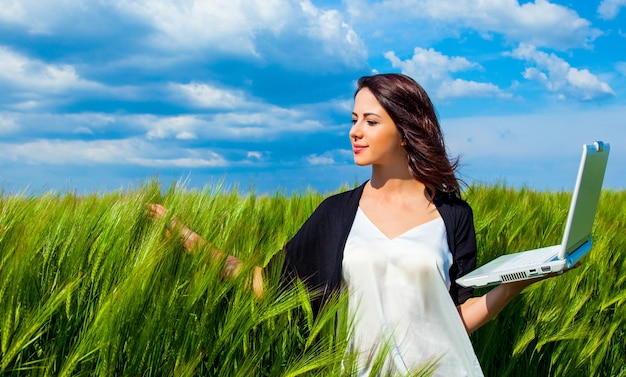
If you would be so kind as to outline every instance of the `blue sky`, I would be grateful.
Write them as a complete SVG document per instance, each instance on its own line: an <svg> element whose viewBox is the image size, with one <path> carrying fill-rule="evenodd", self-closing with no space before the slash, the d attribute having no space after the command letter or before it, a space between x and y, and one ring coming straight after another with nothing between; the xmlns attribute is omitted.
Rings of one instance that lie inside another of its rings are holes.
<svg viewBox="0 0 626 377"><path fill-rule="evenodd" d="M0 191L106 191L139 185L156 176L167 186L179 180L194 188L217 183L263 192L303 190L310 187L326 193L368 178L370 169L354 166L348 138L353 94L357 77L375 72L404 72L419 81L433 98L451 156L461 155L460 177L467 182L502 183L539 189L572 189L583 144L597 140L611 142L612 150L604 187L626 189L626 0L578 1L451 0L347 1L283 0L0 0Z"/></svg>

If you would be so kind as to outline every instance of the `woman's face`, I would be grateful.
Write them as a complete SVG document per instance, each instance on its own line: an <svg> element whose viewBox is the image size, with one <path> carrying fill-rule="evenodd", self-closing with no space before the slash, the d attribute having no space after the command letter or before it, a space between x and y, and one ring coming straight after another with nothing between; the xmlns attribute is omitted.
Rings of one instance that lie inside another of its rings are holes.
<svg viewBox="0 0 626 377"><path fill-rule="evenodd" d="M352 126L349 134L353 150L355 163L360 166L371 165L385 165L399 163L406 164L406 153L402 145L401 136L395 124L384 108L380 104L368 88L363 88L356 94L352 116Z"/></svg>

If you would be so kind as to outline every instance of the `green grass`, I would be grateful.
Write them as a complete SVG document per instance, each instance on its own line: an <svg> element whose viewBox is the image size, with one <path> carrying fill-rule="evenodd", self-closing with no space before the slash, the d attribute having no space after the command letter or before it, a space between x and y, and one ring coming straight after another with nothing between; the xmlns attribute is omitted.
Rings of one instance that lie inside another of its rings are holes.
<svg viewBox="0 0 626 377"><path fill-rule="evenodd" d="M264 263L289 239L324 197L315 191L295 194L245 195L219 187L191 190L175 184L164 190L156 180L136 189L87 195L48 193L35 195L0 193L0 376L330 376L351 375L350 355L346 355L347 327L335 313L344 311L346 297L338 297L317 317L313 316L303 287L278 292L278 271L270 271L268 296L259 301L250 294L245 274L234 280L222 280L219 267L210 263L207 254L186 255L176 240L164 237L165 221L153 222L145 214L146 203L159 202L220 248L247 260ZM594 229L594 250L581 267L560 277L534 285L513 301L498 317L471 336L475 348L487 376L626 376L626 263L621 256L626 247L626 191L604 191ZM471 186L464 195L474 209L479 248L479 264L503 253L559 242L570 196L567 192L540 192L496 186Z"/></svg>

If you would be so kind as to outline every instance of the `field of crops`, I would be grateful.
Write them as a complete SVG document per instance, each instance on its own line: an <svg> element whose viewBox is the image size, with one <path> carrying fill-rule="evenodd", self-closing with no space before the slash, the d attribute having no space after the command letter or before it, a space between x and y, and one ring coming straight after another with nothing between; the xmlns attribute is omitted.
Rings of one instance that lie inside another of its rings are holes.
<svg viewBox="0 0 626 377"><path fill-rule="evenodd" d="M163 189L156 180L139 188L86 195L67 193L16 194L0 192L0 376L332 376L351 375L350 358L346 353L346 333L336 322L343 318L344 297L339 297L317 317L312 316L305 291L299 286L279 295L277 271L270 271L270 289L260 301L251 294L246 272L233 280L222 280L219 267L205 254L186 255L177 239L164 237L166 221L152 221L146 214L146 203L158 202L224 251L263 265L294 233L324 196L314 191L294 194L246 195L214 187L196 191L174 184ZM486 376L626 376L626 261L622 256L626 250L626 191L604 191L596 219L593 252L578 269L534 285L513 301L498 317L471 336ZM503 253L559 243L570 197L568 192L538 192L496 185L468 187L464 195L474 209L479 248L479 264Z"/></svg>

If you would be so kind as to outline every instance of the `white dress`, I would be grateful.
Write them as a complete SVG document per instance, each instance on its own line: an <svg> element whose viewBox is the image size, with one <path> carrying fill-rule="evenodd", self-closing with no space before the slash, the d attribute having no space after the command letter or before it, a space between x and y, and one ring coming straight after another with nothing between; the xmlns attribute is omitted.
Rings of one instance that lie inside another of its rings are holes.
<svg viewBox="0 0 626 377"><path fill-rule="evenodd" d="M348 288L350 313L355 321L351 340L352 349L359 353L358 366L360 375L368 376L377 353L384 343L388 345L384 372L391 372L395 375L403 375L429 363L436 362L435 376L483 376L482 372L468 335L448 291L451 283L448 272L453 260L447 243L445 226L441 217L415 227L392 239L387 238L367 217L359 207L345 246L342 269L344 288Z"/></svg>

